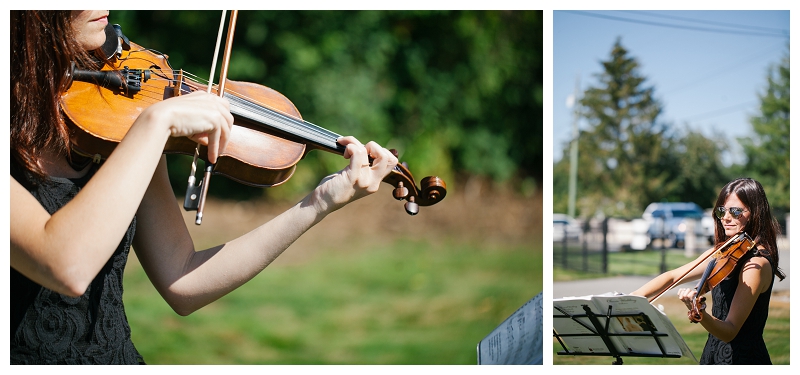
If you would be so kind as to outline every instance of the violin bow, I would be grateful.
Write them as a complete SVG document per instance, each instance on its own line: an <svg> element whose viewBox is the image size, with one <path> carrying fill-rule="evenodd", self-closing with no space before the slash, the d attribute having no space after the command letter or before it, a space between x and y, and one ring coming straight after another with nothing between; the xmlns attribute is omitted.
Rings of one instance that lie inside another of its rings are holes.
<svg viewBox="0 0 800 375"><path fill-rule="evenodd" d="M199 185L195 187L195 181L196 165L199 154L200 143L198 143L194 155L191 168L184 205L185 210L196 209L195 225L201 225L205 203L211 176L215 165L211 163L206 163L204 170L204 175ZM233 36L238 15L238 9L231 12L228 31L218 87L217 94L221 97L223 96L230 58L230 54L232 47ZM223 9L214 53L208 85L208 93L212 93L213 82L221 41L222 32L224 28L225 18L227 11Z"/></svg>
<svg viewBox="0 0 800 375"><path fill-rule="evenodd" d="M651 303L655 302L659 298L668 291L677 285L679 285L686 277L690 273L707 259L723 251L729 247L734 243L739 242L747 234L743 232L740 232L730 238L722 245L717 249L713 251L704 257L702 261L701 261L684 273L681 277L659 293L650 300L648 301ZM704 278L708 276L705 274Z"/></svg>
<svg viewBox="0 0 800 375"><path fill-rule="evenodd" d="M389 175L385 177L384 181L394 186L393 195L396 200L407 200L405 207L406 212L411 215L417 214L420 205L426 206L434 204L444 198L446 194L446 183L436 176L430 176L421 180L422 189L417 187L410 172L402 162ZM195 150L192 166L184 202L184 210L197 210L195 224L200 225L202 221L204 208L210 179L215 166L209 162L205 162L204 175L199 185L195 187L196 162L199 156L199 143ZM217 93L221 98L225 91L225 86L238 10L232 10L230 18L225 49L221 66L220 80L217 89ZM224 25L225 11L223 11L211 73L208 86L209 93L212 89L212 80L220 45L221 36ZM315 125L305 122L307 124L316 127Z"/></svg>

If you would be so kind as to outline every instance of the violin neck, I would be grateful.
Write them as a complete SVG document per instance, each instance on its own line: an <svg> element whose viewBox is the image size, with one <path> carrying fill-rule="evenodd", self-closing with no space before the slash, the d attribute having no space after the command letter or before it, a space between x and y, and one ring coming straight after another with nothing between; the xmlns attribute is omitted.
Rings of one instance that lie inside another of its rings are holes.
<svg viewBox="0 0 800 375"><path fill-rule="evenodd" d="M706 292L712 287L706 284L709 282L708 279L715 267L716 263L716 258L712 258L708 265L695 288L698 297Z"/></svg>
<svg viewBox="0 0 800 375"><path fill-rule="evenodd" d="M344 154L345 147L337 143L337 139L342 136L304 120L298 119L279 112L234 95L227 94L223 96L230 102L231 114L244 118L273 130L295 137L316 147L333 153Z"/></svg>

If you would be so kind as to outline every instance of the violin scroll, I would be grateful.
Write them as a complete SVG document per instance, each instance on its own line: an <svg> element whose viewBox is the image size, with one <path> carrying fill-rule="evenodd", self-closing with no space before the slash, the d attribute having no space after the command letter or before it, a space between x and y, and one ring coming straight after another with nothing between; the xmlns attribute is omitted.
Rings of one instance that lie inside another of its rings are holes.
<svg viewBox="0 0 800 375"><path fill-rule="evenodd" d="M399 163L384 179L383 181L395 187L392 193L393 197L398 200L406 200L405 209L409 215L416 215L419 211L419 206L430 206L442 200L446 195L446 182L437 176L430 176L426 177L421 180L421 188L417 186L415 181L411 173L408 169L406 163ZM390 152L397 157L397 151L391 148Z"/></svg>

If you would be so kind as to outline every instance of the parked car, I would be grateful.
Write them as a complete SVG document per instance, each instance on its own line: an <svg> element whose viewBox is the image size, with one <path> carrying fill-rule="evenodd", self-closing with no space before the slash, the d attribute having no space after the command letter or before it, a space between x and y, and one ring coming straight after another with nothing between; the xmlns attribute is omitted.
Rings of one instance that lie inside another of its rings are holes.
<svg viewBox="0 0 800 375"><path fill-rule="evenodd" d="M649 223L648 230L648 234L652 240L659 239L665 242L665 246L676 247L683 247L687 229L693 224L695 237L706 238L704 229L701 222L704 215L703 211L697 204L689 202L656 202L647 206L642 216L644 220Z"/></svg>
<svg viewBox="0 0 800 375"><path fill-rule="evenodd" d="M581 227L575 219L565 214L555 213L553 215L553 241L558 242L563 241L565 234L568 241L579 241L582 233Z"/></svg>
<svg viewBox="0 0 800 375"><path fill-rule="evenodd" d="M634 219L631 226L632 232L632 236L631 241L629 246L631 250L645 250L651 241L648 230L649 230L649 226L648 222L643 219Z"/></svg>

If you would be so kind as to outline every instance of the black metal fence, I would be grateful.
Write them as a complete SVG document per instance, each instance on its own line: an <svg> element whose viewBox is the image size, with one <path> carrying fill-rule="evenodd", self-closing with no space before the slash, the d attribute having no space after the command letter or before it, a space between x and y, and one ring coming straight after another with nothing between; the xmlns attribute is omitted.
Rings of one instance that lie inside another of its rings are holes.
<svg viewBox="0 0 800 375"><path fill-rule="evenodd" d="M630 250L630 241L619 240L621 229L631 222L625 218L607 218L600 220L589 220L581 222L579 234L572 228L554 226L553 258L554 266L560 268L592 273L601 273L605 274L612 272L619 274L644 274L664 272L671 266L675 267L679 265L668 264L667 253L671 251L681 252L679 250L669 249L663 240L655 243L656 247L649 245L647 249L639 251ZM616 264L610 268L610 262L624 262L626 265Z"/></svg>
<svg viewBox="0 0 800 375"><path fill-rule="evenodd" d="M580 234L576 236L566 225L562 226L562 236L557 236L558 227L554 227L553 261L555 266L562 268L594 273L608 273L608 264L607 219L598 224L586 221L582 224Z"/></svg>
<svg viewBox="0 0 800 375"><path fill-rule="evenodd" d="M676 239L663 235L658 235L658 230L652 231L656 235L650 236L649 224L642 225L641 219L633 219L614 217L609 217L602 219L578 220L577 224L558 225L562 220L554 221L553 232L553 265L557 268L597 274L630 275L651 275L661 273L687 263L712 246L705 234L688 237L692 230L687 230L687 236ZM781 224L787 225L790 217L786 214ZM698 222L687 226L702 225Z"/></svg>

